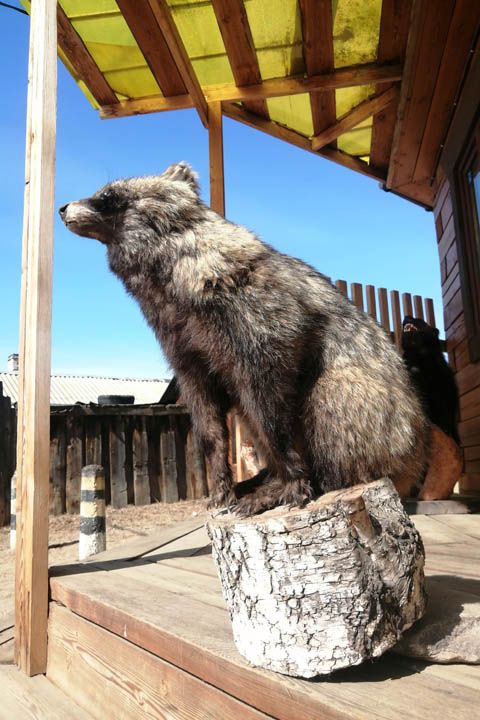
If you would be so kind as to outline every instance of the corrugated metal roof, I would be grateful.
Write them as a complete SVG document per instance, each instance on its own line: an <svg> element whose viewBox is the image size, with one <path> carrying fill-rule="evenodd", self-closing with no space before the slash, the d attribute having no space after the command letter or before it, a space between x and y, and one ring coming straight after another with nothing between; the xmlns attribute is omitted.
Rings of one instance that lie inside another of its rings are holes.
<svg viewBox="0 0 480 720"><path fill-rule="evenodd" d="M158 380L146 379L116 378L66 375L52 375L51 380L51 391L50 400L52 405L72 405L78 402L84 403L97 402L98 395L133 395L135 399L135 404L149 404L158 402L169 384L169 380L163 379ZM0 381L3 385L3 394L11 398L12 402L17 402L18 396L18 374L11 372L0 372Z"/></svg>

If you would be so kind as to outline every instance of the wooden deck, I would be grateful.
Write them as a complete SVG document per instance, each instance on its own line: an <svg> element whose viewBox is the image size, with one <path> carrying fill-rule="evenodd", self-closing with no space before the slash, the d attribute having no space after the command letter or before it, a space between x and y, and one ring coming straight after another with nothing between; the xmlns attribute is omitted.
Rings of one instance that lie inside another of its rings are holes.
<svg viewBox="0 0 480 720"><path fill-rule="evenodd" d="M434 665L389 654L380 659L318 681L301 681L250 667L236 651L202 520L194 519L114 551L107 551L89 564L52 568L47 677L95 718L180 718L186 720L216 720L274 718L285 720L384 720L428 719L441 715L459 720L472 720L480 705L480 667L461 665ZM423 536L427 551L427 573L447 589L461 590L480 601L480 515L439 515L432 517L418 516L414 519Z"/></svg>

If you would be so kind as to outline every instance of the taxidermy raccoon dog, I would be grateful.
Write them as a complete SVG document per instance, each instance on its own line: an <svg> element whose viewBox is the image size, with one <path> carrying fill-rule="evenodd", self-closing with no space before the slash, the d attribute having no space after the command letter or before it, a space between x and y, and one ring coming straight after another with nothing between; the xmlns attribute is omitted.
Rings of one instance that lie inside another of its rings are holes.
<svg viewBox="0 0 480 720"><path fill-rule="evenodd" d="M458 429L459 403L458 391L453 372L445 359L440 342L438 329L431 326L421 319L406 316L403 321L402 344L403 356L413 382L421 399L425 411L430 421L459 443Z"/></svg>
<svg viewBox="0 0 480 720"><path fill-rule="evenodd" d="M387 476L418 484L427 463L428 423L412 389L406 368L384 331L340 294L326 278L305 263L276 251L248 230L224 219L201 202L196 175L186 163L171 166L160 176L113 181L89 198L65 204L59 212L67 228L80 235L95 238L106 245L109 265L141 307L176 374L196 432L207 459L215 486L212 504L236 503L237 512L247 514L260 512L280 504L299 505L314 495ZM234 405L241 411L267 459L267 466L254 480L234 487L228 462L226 412Z"/></svg>

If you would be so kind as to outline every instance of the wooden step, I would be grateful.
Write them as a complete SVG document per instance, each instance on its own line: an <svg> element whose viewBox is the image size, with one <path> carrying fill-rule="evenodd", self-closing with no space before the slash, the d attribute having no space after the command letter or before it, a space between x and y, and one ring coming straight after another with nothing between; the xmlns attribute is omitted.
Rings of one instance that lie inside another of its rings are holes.
<svg viewBox="0 0 480 720"><path fill-rule="evenodd" d="M1 690L0 711L0 720L92 720L92 716L78 706L58 688L49 681L46 677L41 675L30 678L10 664L11 665L0 665L0 686Z"/></svg>
<svg viewBox="0 0 480 720"><path fill-rule="evenodd" d="M391 655L315 683L253 668L235 650L230 621L224 604L204 528L195 529L191 524L179 525L176 533L160 534L141 548L125 546L113 556L103 555L88 564L54 568L50 582L52 603L49 632L49 661L47 675L91 715L105 720L106 714L119 720L142 717L176 719L274 718L280 720L405 720L405 707L409 718L428 720L436 716L440 705L445 716L468 720L475 716L480 696L480 667L451 666L445 668ZM415 517L427 549L427 572L454 589L479 593L480 516Z"/></svg>
<svg viewBox="0 0 480 720"><path fill-rule="evenodd" d="M107 717L129 720L166 718L180 720L266 720L269 716L240 702L229 695L122 638L88 621L53 602L50 608L49 633L49 645L47 677L94 717L103 720Z"/></svg>

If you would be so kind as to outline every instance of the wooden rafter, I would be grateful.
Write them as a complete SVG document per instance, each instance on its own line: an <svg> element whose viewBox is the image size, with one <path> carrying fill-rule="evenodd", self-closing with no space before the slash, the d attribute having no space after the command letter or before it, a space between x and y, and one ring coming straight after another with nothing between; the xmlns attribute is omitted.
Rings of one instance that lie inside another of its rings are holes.
<svg viewBox="0 0 480 720"><path fill-rule="evenodd" d="M334 70L333 28L332 5L331 0L299 0L299 5L302 23L303 49L306 71L308 76L313 76ZM335 90L330 90L323 93L310 93L310 100L314 135L318 134L333 124L336 118Z"/></svg>
<svg viewBox="0 0 480 720"><path fill-rule="evenodd" d="M377 62L382 64L390 62L403 64L404 60L411 15L412 0L383 0L380 28L379 44L377 56ZM396 120L396 106L392 104L376 115L373 122L370 158L371 162L379 167L388 167ZM376 92L380 92L382 88L377 85Z"/></svg>
<svg viewBox="0 0 480 720"><path fill-rule="evenodd" d="M364 101L345 114L332 125L321 133L312 138L312 149L319 150L334 140L347 131L353 128L363 121L381 111L398 99L398 88L392 87L387 90Z"/></svg>
<svg viewBox="0 0 480 720"><path fill-rule="evenodd" d="M413 176L420 147L424 132L451 21L456 0L445 0L435 5L434 11L430 0L413 0L412 14L405 58L404 75L402 83L387 180L387 187L402 192L407 192L407 187L413 183Z"/></svg>
<svg viewBox="0 0 480 720"><path fill-rule="evenodd" d="M162 97L156 96L141 98L137 100L129 100L121 101L113 105L105 105L99 109L101 119L111 119L128 116L187 109L194 108L194 104L189 94L167 97Z"/></svg>
<svg viewBox="0 0 480 720"><path fill-rule="evenodd" d="M237 86L259 85L262 81L254 43L243 0L212 0L212 3L230 64L235 81ZM262 99L245 103L246 109L268 118L268 108L265 100Z"/></svg>
<svg viewBox="0 0 480 720"><path fill-rule="evenodd" d="M324 92L333 88L350 87L374 83L391 83L401 78L402 70L400 65L378 66L374 64L342 68L331 72L307 78L301 75L266 80L259 85L244 87L238 87L231 83L204 86L203 92L207 102L241 102L311 92ZM101 116L105 118L117 117L193 107L193 101L186 96L164 98L156 96L120 102L113 107L105 106L101 109Z"/></svg>
<svg viewBox="0 0 480 720"><path fill-rule="evenodd" d="M83 81L99 105L111 105L118 102L116 95L95 63L82 40L70 22L59 3L57 9L57 30L58 44L73 69L77 78Z"/></svg>
<svg viewBox="0 0 480 720"><path fill-rule="evenodd" d="M334 148L323 148L317 152L313 150L311 140L304 136L290 129L271 121L259 117L237 105L224 104L223 109L224 115L265 133L271 136L330 160L342 166L378 180L385 181L386 173L357 158L351 156Z"/></svg>
<svg viewBox="0 0 480 720"><path fill-rule="evenodd" d="M208 106L197 78L175 23L172 16L171 11L166 0L147 0L149 5L162 32L167 45L181 77L192 99L192 101L199 114L201 120L206 128L208 125Z"/></svg>
<svg viewBox="0 0 480 720"><path fill-rule="evenodd" d="M435 174L443 145L455 107L455 103L459 89L459 82L463 77L470 58L472 57L475 43L478 52L480 48L479 32L480 28L480 9L478 3L473 3L469 0L457 0L451 21L434 93L417 159L413 178L414 182L430 182Z"/></svg>
<svg viewBox="0 0 480 720"><path fill-rule="evenodd" d="M366 64L368 65L347 67L309 77L301 75L282 78L267 79L258 85L238 88L231 84L208 85L203 88L208 101L233 102L307 93L324 91L337 88L357 86L374 83L392 82L401 78L401 66L397 65L379 66L375 64Z"/></svg>
<svg viewBox="0 0 480 720"><path fill-rule="evenodd" d="M186 94L187 90L173 59L170 51L149 4L145 2L138 2L134 0L117 0L117 4L135 39L149 67L164 96L176 96Z"/></svg>

